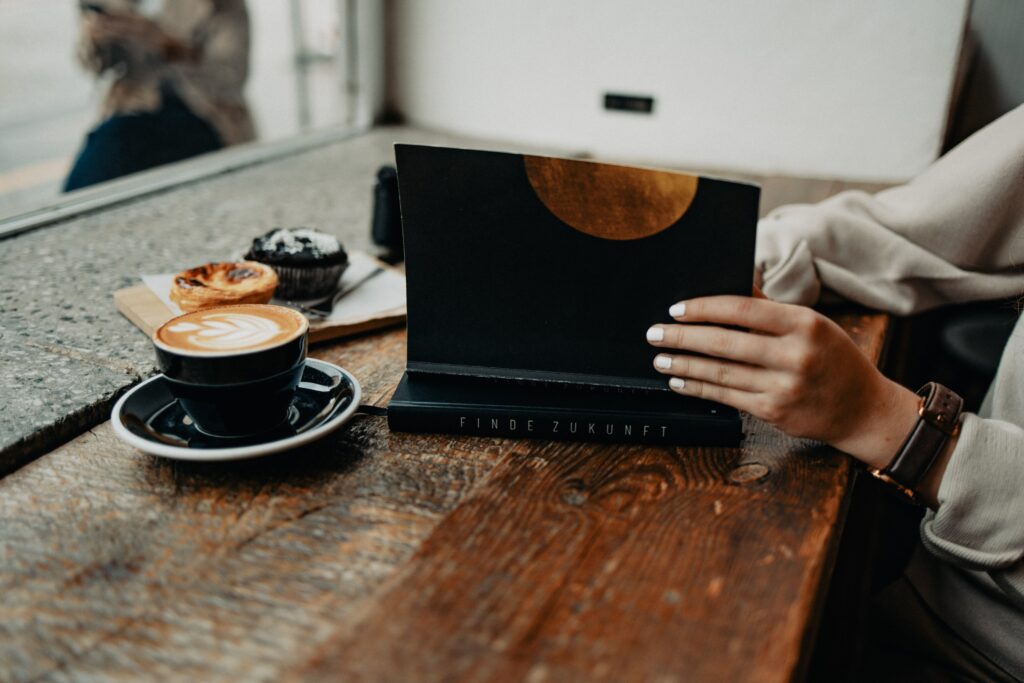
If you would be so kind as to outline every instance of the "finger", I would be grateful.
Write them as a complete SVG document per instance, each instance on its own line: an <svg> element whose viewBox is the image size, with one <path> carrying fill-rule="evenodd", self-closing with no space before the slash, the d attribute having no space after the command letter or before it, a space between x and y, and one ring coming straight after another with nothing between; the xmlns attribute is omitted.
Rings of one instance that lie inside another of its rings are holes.
<svg viewBox="0 0 1024 683"><path fill-rule="evenodd" d="M773 386L769 371L745 364L722 361L716 359L684 355L659 354L654 360L654 366L659 372L687 379L703 380L720 386L733 388L751 392L761 392Z"/></svg>
<svg viewBox="0 0 1024 683"><path fill-rule="evenodd" d="M686 379L673 377L668 383L671 390L682 395L708 400L728 405L745 412L751 412L757 405L757 395L732 388L724 387L700 380L694 379Z"/></svg>
<svg viewBox="0 0 1024 683"><path fill-rule="evenodd" d="M710 322L719 324L740 326L775 334L783 334L788 328L786 318L788 305L761 298L725 295L699 298L675 304L668 310L671 316L681 322Z"/></svg>
<svg viewBox="0 0 1024 683"><path fill-rule="evenodd" d="M784 360L778 348L779 343L778 338L741 331L703 325L669 325L659 324L650 328L647 333L648 342L657 347L676 349L767 367L779 366Z"/></svg>
<svg viewBox="0 0 1024 683"><path fill-rule="evenodd" d="M759 299L763 299L768 300L769 298L765 295L760 287L756 283L753 287L753 292L752 294L754 298Z"/></svg>

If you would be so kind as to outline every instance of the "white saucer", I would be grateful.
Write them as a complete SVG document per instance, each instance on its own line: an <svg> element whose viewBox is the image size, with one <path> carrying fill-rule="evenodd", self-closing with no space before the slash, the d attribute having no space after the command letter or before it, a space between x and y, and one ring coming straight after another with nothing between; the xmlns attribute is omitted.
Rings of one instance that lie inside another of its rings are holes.
<svg viewBox="0 0 1024 683"><path fill-rule="evenodd" d="M111 422L117 438L144 452L166 458L194 461L224 461L259 457L295 448L319 439L347 422L359 407L362 392L358 381L347 371L331 363L314 359L307 359L304 373L286 423L266 435L241 439L211 437L198 432L168 389L162 374L138 384L118 400L112 411Z"/></svg>

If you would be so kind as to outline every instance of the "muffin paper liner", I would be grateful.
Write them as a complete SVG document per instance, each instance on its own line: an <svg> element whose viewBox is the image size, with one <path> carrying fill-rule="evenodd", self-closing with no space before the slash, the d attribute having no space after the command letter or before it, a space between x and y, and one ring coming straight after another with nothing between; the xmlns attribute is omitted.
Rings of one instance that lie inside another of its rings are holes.
<svg viewBox="0 0 1024 683"><path fill-rule="evenodd" d="M330 295L337 287L341 276L348 265L348 261L340 264L325 266L292 267L269 264L277 272L279 279L279 284L274 296L279 299L292 300L312 299Z"/></svg>

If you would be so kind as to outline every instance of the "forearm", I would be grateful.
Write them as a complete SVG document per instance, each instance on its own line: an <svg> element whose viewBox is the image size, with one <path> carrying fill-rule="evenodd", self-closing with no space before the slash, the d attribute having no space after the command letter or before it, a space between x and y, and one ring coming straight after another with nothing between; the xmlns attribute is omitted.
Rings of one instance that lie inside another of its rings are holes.
<svg viewBox="0 0 1024 683"><path fill-rule="evenodd" d="M906 388L879 375L877 383L878 387L868 398L865 407L861 408L861 418L848 437L831 441L832 445L856 458L871 467L884 471L893 460L901 446L919 419L920 397ZM951 456L960 438L958 433L949 438L915 489L923 502L934 510L938 505L938 491Z"/></svg>
<svg viewBox="0 0 1024 683"><path fill-rule="evenodd" d="M886 378L880 373L875 373L869 384L870 388L862 394L848 397L848 409L851 415L857 416L844 433L829 441L831 445L851 455L869 466L882 470L890 463L918 419L919 397L912 391Z"/></svg>
<svg viewBox="0 0 1024 683"><path fill-rule="evenodd" d="M775 300L806 304L814 304L822 287L832 289L846 298L876 309L906 314L957 301L987 300L1018 295L1024 288L1024 273L1019 267L1024 258L1024 201L1019 180L1024 172L1024 107L1019 108L981 131L941 159L908 184L873 195L861 192L846 192L814 205L785 206L774 211L758 225L757 263L764 273L764 292Z"/></svg>

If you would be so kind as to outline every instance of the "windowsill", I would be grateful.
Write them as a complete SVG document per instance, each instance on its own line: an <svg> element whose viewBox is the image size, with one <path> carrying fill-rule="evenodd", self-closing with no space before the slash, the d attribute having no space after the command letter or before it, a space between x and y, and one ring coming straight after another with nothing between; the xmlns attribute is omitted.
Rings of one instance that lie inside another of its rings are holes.
<svg viewBox="0 0 1024 683"><path fill-rule="evenodd" d="M6 216L0 216L0 240L88 212L111 206L150 194L286 156L347 139L366 132L366 128L337 126L270 142L256 142L229 148L183 161L159 167L46 200L31 208Z"/></svg>

